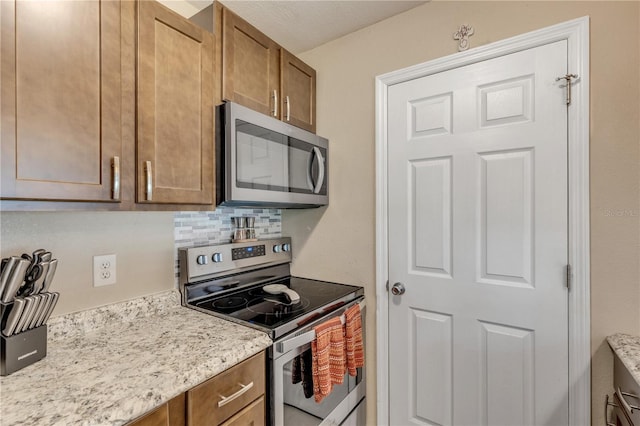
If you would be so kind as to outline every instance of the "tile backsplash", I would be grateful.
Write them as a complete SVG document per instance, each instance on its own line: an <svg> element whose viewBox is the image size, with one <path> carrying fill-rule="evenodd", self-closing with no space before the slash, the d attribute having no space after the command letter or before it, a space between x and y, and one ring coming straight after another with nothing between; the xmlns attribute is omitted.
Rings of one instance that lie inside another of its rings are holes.
<svg viewBox="0 0 640 426"><path fill-rule="evenodd" d="M255 216L256 237L260 239L269 238L276 238L281 236L281 209L256 209L220 207L214 211L202 212L175 212L174 218L175 264L175 275L176 287L178 280L178 248L217 244L230 242L234 231L231 218L241 216Z"/></svg>

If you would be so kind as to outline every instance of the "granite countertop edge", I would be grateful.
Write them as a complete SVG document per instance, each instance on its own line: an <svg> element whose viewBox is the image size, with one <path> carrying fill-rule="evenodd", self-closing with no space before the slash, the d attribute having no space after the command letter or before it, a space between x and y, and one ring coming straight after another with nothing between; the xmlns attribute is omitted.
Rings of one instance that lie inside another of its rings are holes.
<svg viewBox="0 0 640 426"><path fill-rule="evenodd" d="M187 308L180 306L178 291L171 291L55 318L50 321L47 354L45 358L13 374L0 378L1 397L0 404L0 416L3 424L56 425L124 425L210 378L269 347L272 342L265 333Z"/></svg>
<svg viewBox="0 0 640 426"><path fill-rule="evenodd" d="M619 333L607 337L607 340L610 346L626 367L639 385L640 387L640 336L635 336L627 334Z"/></svg>

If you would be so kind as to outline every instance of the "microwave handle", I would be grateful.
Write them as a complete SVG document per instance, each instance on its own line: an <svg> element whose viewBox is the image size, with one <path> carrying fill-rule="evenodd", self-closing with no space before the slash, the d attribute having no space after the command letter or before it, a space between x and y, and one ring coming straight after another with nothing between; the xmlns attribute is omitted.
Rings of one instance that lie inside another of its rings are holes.
<svg viewBox="0 0 640 426"><path fill-rule="evenodd" d="M307 182L309 188L313 193L317 194L321 189L324 181L325 173L325 164L324 159L320 150L318 147L313 147L308 163L308 167ZM318 179L314 184L312 173L312 167L313 163L316 158L318 159L319 168Z"/></svg>

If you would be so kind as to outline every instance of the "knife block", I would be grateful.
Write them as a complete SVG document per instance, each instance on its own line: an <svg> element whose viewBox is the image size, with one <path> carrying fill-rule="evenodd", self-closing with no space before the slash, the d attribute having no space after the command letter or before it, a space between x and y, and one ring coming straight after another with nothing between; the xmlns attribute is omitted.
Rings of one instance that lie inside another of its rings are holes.
<svg viewBox="0 0 640 426"><path fill-rule="evenodd" d="M42 359L46 356L47 348L47 325L44 324L39 327L35 328L7 337L0 333L0 376L6 376L38 361ZM13 303L4 304L0 302L0 330L4 329L8 314L11 310Z"/></svg>

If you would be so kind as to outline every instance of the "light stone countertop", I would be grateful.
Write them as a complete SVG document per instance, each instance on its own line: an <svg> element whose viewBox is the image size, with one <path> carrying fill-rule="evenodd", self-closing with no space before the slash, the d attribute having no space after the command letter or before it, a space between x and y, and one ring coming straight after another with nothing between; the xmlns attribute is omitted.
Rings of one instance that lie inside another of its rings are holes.
<svg viewBox="0 0 640 426"><path fill-rule="evenodd" d="M615 352L634 378L640 387L640 337L624 334L616 334L606 338L610 346Z"/></svg>
<svg viewBox="0 0 640 426"><path fill-rule="evenodd" d="M17 425L123 425L176 396L270 346L272 342L265 333L180 306L178 291L171 291L92 310L53 318L49 323L47 357L8 376L0 378L0 422L2 426Z"/></svg>

